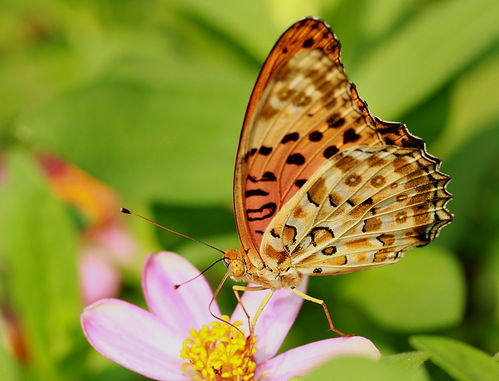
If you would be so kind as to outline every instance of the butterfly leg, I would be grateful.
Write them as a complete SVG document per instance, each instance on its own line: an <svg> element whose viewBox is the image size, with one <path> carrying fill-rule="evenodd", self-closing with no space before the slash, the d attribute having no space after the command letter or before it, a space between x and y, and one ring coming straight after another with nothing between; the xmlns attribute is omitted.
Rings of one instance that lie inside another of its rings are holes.
<svg viewBox="0 0 499 381"><path fill-rule="evenodd" d="M341 336L351 336L353 335L346 334L336 329L335 329L326 304L323 300L315 298L305 294L296 288L292 288L293 292L302 298L311 302L322 305L329 325L329 329L334 332Z"/></svg>
<svg viewBox="0 0 499 381"><path fill-rule="evenodd" d="M250 316L245 308L239 295L239 291L258 291L267 290L267 288L262 286L240 286L236 285L232 287L235 294L239 304L240 304L245 314L248 319L248 325L250 328L250 335L252 335L257 322L258 318L265 307L268 303L274 292L273 290L266 294L264 298L260 304L254 316L250 322Z"/></svg>
<svg viewBox="0 0 499 381"><path fill-rule="evenodd" d="M239 294L240 291L258 291L265 290L266 288L262 286L247 286L233 285L232 288L239 305L240 305L243 310L243 311L247 318L248 322L248 327L251 327L251 318L244 305Z"/></svg>
<svg viewBox="0 0 499 381"><path fill-rule="evenodd" d="M270 290L265 296L257 310L252 320L251 325L251 334L252 334L256 325L256 323L260 315L265 307L268 303L272 296L274 292L274 290Z"/></svg>

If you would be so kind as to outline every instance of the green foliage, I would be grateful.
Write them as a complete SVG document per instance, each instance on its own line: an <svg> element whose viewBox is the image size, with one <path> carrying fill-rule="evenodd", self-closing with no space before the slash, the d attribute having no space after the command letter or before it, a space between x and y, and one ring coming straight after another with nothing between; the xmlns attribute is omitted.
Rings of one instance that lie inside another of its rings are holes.
<svg viewBox="0 0 499 381"><path fill-rule="evenodd" d="M240 124L241 112L252 81L246 72L222 71L215 67L204 67L192 62L155 56L151 57L136 57L120 64L120 70L107 73L93 83L63 95L24 121L28 127L33 141L58 153L110 184L126 197L141 199L171 199L188 202L197 199L203 202L230 198L231 182L233 163L228 159L234 157L236 147L232 142L237 141L238 130L231 127ZM198 192L201 184L204 192ZM216 173L218 180L213 182ZM70 127L71 133L65 133Z"/></svg>
<svg viewBox="0 0 499 381"><path fill-rule="evenodd" d="M13 306L29 340L29 350L33 363L33 371L43 379L59 379L55 363L68 353L73 344L72 337L78 328L78 317L80 309L76 270L76 236L63 205L52 195L32 159L23 151L15 150L8 153L6 163L8 178L1 190L0 210L3 217L0 224L0 234L3 238L0 246L3 258L9 271L6 281Z"/></svg>
<svg viewBox="0 0 499 381"><path fill-rule="evenodd" d="M499 175L496 164L499 157L497 146L499 139L499 124L493 122L490 127L484 129L451 155L444 165L454 179L448 186L455 199L450 203L453 213L458 217L447 228L445 232L439 239L447 246L461 251L464 256L475 258L477 255L483 259L489 246L493 244L493 235L498 218L497 209L497 188L499 184ZM468 234L471 225L477 234Z"/></svg>
<svg viewBox="0 0 499 381"><path fill-rule="evenodd" d="M411 351L413 352L406 352L388 356L383 357L381 361L387 363L396 365L408 371L416 370L419 367L429 358L429 354L425 352Z"/></svg>
<svg viewBox="0 0 499 381"><path fill-rule="evenodd" d="M458 324L462 319L464 303L464 280L462 271L459 264L450 252L436 246L431 246L408 252L403 260L397 264L379 269L356 273L344 278L340 284L340 294L345 298L356 304L372 317L379 324L396 331L407 332L445 328Z"/></svg>
<svg viewBox="0 0 499 381"><path fill-rule="evenodd" d="M379 44L378 48L365 58L361 67L353 74L353 78L363 90L362 94L370 103L374 112L388 119L398 117L443 85L464 68L472 63L475 57L482 54L496 41L499 34L499 26L496 15L499 11L499 5L495 0L466 1L460 0L435 2L422 12L408 22L390 38ZM392 79L387 83L385 79L388 72Z"/></svg>
<svg viewBox="0 0 499 381"><path fill-rule="evenodd" d="M467 381L487 381L485 380L493 381L499 379L499 364L489 356L483 352L459 341L444 337L428 336L415 336L410 339L412 345L416 348L427 352L430 356L431 360L444 369L452 376L458 380Z"/></svg>
<svg viewBox="0 0 499 381"><path fill-rule="evenodd" d="M499 55L496 51L496 53L479 62L467 75L459 78L453 85L452 98L449 107L449 118L438 141L434 144L434 148L439 154L446 155L451 154L460 144L465 145L472 138L479 134L483 128L490 127L499 119L499 109L497 106L497 99L499 99L499 89L495 84L499 82L499 72L496 67L499 67Z"/></svg>
<svg viewBox="0 0 499 381"><path fill-rule="evenodd" d="M377 381L398 380L423 381L427 379L425 375L417 370L408 368L404 365L400 365L397 361L378 361L360 358L340 358L331 361L300 379L312 381L313 380L331 380L334 376L334 379L354 381L367 380Z"/></svg>
<svg viewBox="0 0 499 381"><path fill-rule="evenodd" d="M2 346L0 346L0 368L2 371L2 377L6 380L14 380L18 378L18 366L15 360L11 355L7 353L6 349ZM0 328L0 339L5 343L6 338L4 333Z"/></svg>

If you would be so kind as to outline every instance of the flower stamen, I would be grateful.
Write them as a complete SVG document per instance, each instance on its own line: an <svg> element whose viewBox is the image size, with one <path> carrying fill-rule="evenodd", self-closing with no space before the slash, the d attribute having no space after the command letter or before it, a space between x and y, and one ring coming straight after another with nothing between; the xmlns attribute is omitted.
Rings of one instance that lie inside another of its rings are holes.
<svg viewBox="0 0 499 381"><path fill-rule="evenodd" d="M253 356L256 351L255 346L256 339L253 337L245 338L244 331L237 328L243 324L238 320L232 326L223 322L213 322L209 325L203 325L199 332L191 328L189 338L184 341L180 354L182 358L186 360L182 367L183 373L189 375L195 380L212 380L216 381L231 380L249 381L254 379L254 375L256 364ZM225 322L229 322L229 317L224 315L222 318Z"/></svg>

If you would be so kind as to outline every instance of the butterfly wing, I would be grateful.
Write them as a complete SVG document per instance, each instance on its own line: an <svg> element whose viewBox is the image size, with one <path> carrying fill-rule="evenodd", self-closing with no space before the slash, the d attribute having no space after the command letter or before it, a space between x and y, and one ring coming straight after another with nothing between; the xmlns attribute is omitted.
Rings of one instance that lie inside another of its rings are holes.
<svg viewBox="0 0 499 381"><path fill-rule="evenodd" d="M424 142L410 135L403 124L383 122L371 116L364 101L360 98L354 85L349 82L340 60L340 45L333 33L325 23L319 20L308 18L295 23L280 38L269 55L258 77L246 112L236 160L234 187L234 206L237 226L244 249L259 252L263 235L272 218L314 173L336 153L358 145L379 146L390 144L408 147L424 148Z"/></svg>
<svg viewBox="0 0 499 381"><path fill-rule="evenodd" d="M438 171L438 162L427 156L423 150L393 146L377 147L360 146L335 155L333 159L325 163L273 219L263 237L262 250L268 253L290 256L292 266L302 274L311 275L326 275L351 272L367 268L380 266L395 262L401 258L404 250L427 244L435 238L441 228L452 220L452 215L444 208L451 195L444 189L450 178Z"/></svg>

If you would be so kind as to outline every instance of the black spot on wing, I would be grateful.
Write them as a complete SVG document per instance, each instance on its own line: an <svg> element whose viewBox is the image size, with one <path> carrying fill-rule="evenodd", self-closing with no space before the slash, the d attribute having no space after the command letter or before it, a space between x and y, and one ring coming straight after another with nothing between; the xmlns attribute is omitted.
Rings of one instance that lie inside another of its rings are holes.
<svg viewBox="0 0 499 381"><path fill-rule="evenodd" d="M275 213L277 206L274 202L270 202L270 203L265 204L259 208L253 209L248 209L246 210L246 214L248 221L253 221L262 220L266 219L270 217Z"/></svg>
<svg viewBox="0 0 499 381"><path fill-rule="evenodd" d="M334 145L332 145L328 147L323 151L323 156L327 159L331 158L334 155L338 152L339 152L339 149Z"/></svg>
<svg viewBox="0 0 499 381"><path fill-rule="evenodd" d="M382 127L378 127L377 130L377 131L383 135L386 134L390 133L393 134L398 134L400 130L401 125L397 123L389 123L385 122Z"/></svg>
<svg viewBox="0 0 499 381"><path fill-rule="evenodd" d="M305 40L303 44L303 47L306 48L311 47L314 43L314 42L313 38L308 38L310 39Z"/></svg>
<svg viewBox="0 0 499 381"><path fill-rule="evenodd" d="M306 183L307 179L299 179L297 180L296 180L294 184L298 187L300 188Z"/></svg>
<svg viewBox="0 0 499 381"><path fill-rule="evenodd" d="M385 137L383 139L386 144L389 145L393 145L394 143L394 142L391 138Z"/></svg>
<svg viewBox="0 0 499 381"><path fill-rule="evenodd" d="M304 164L305 162L305 158L302 154L298 153L294 153L294 154L289 155L286 161L287 164L291 164L300 166Z"/></svg>
<svg viewBox="0 0 499 381"><path fill-rule="evenodd" d="M318 142L319 141L323 138L323 134L319 131L314 131L310 133L308 137L310 141L314 142Z"/></svg>
<svg viewBox="0 0 499 381"><path fill-rule="evenodd" d="M259 154L266 156L270 154L272 151L272 147L261 146L258 152L259 152Z"/></svg>
<svg viewBox="0 0 499 381"><path fill-rule="evenodd" d="M260 179L254 177L250 175L247 176L247 180L253 183L255 183L265 181L276 181L277 179L273 172L268 171L264 173Z"/></svg>
<svg viewBox="0 0 499 381"><path fill-rule="evenodd" d="M263 190L259 189L254 189L252 190L248 190L245 192L245 196L246 198L254 196L265 196L269 195L269 193Z"/></svg>
<svg viewBox="0 0 499 381"><path fill-rule="evenodd" d="M349 128L344 132L343 139L344 144L357 141L360 137L361 136L357 134L353 128Z"/></svg>
<svg viewBox="0 0 499 381"><path fill-rule="evenodd" d="M333 114L327 121L329 127L332 128L338 128L342 126L345 123L345 119L341 117L337 114Z"/></svg>
<svg viewBox="0 0 499 381"><path fill-rule="evenodd" d="M424 148L424 144L423 140L410 137L408 138L403 138L401 141L401 145L406 148L417 148L422 149Z"/></svg>
<svg viewBox="0 0 499 381"><path fill-rule="evenodd" d="M363 201L362 204L365 205L371 205L373 204L373 200L370 196L369 198Z"/></svg>
<svg viewBox="0 0 499 381"><path fill-rule="evenodd" d="M273 181L277 180L277 179L273 172L267 171L263 174L262 178L263 180L261 181Z"/></svg>
<svg viewBox="0 0 499 381"><path fill-rule="evenodd" d="M256 154L257 150L256 148L252 148L251 150L246 153L244 157L244 161L248 161L250 157L251 157Z"/></svg>
<svg viewBox="0 0 499 381"><path fill-rule="evenodd" d="M281 143L284 144L291 141L296 141L299 139L299 135L297 132L293 132L286 135L282 138Z"/></svg>

